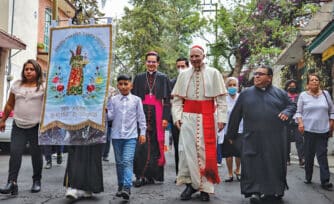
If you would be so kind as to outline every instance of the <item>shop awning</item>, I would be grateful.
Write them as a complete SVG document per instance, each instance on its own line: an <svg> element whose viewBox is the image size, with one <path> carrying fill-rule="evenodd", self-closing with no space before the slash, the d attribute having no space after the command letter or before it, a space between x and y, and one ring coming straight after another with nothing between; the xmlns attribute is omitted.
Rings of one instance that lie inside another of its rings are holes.
<svg viewBox="0 0 334 204"><path fill-rule="evenodd" d="M321 32L313 41L308 47L307 49L313 54L320 54L322 53L328 48L332 45L334 44L334 21L331 21Z"/></svg>
<svg viewBox="0 0 334 204"><path fill-rule="evenodd" d="M25 50L26 48L26 44L24 43L19 39L14 36L11 36L6 32L0 29L0 47L5 48L14 49Z"/></svg>

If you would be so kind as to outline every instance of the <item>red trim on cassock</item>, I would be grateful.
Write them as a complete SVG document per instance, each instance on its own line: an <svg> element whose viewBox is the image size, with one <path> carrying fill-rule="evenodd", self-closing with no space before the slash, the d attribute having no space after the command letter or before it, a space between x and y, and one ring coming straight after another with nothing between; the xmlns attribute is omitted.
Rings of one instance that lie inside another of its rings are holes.
<svg viewBox="0 0 334 204"><path fill-rule="evenodd" d="M197 100L185 100L184 105L183 112L202 114L202 120L204 140L206 161L205 168L200 169L201 175L206 177L209 182L213 183L219 183L220 179L218 174L216 148L216 134L214 120L214 116L215 108L213 100L205 100L201 101Z"/></svg>

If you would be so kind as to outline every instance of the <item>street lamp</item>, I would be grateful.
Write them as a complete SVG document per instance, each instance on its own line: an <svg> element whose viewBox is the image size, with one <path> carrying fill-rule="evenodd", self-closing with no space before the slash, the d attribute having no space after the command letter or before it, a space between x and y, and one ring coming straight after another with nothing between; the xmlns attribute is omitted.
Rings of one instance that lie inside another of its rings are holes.
<svg viewBox="0 0 334 204"><path fill-rule="evenodd" d="M206 0L203 0L200 6L203 6L202 12L205 13L205 12L212 13L214 12L215 14L215 21L214 25L215 35L215 43L217 43L218 37L218 24L217 20L218 16L218 3L220 3L220 1L216 2L215 3L211 0L207 2ZM213 66L216 68L218 68L218 56L216 54L214 55ZM214 9L211 9L212 6L214 6ZM207 7L209 6L209 8L207 9L204 8Z"/></svg>

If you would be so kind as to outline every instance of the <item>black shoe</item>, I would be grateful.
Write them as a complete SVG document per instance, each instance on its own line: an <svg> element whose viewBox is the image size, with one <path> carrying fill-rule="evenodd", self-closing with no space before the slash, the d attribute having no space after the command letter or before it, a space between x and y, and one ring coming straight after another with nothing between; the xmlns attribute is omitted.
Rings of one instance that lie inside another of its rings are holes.
<svg viewBox="0 0 334 204"><path fill-rule="evenodd" d="M333 184L328 182L321 184L321 186L324 190L331 191L333 190Z"/></svg>
<svg viewBox="0 0 334 204"><path fill-rule="evenodd" d="M116 197L122 197L122 193L123 187L119 186L117 192L116 193Z"/></svg>
<svg viewBox="0 0 334 204"><path fill-rule="evenodd" d="M192 187L191 184L186 184L186 189L182 192L180 198L181 196L181 200L190 200L193 193L195 193L197 190Z"/></svg>
<svg viewBox="0 0 334 204"><path fill-rule="evenodd" d="M61 154L57 154L57 164L61 164L62 162L62 155Z"/></svg>
<svg viewBox="0 0 334 204"><path fill-rule="evenodd" d="M274 197L273 195L274 200L282 200L282 199L284 195L275 194Z"/></svg>
<svg viewBox="0 0 334 204"><path fill-rule="evenodd" d="M142 186L143 184L143 183L142 179L137 178L133 183L134 187L138 187L137 188Z"/></svg>
<svg viewBox="0 0 334 204"><path fill-rule="evenodd" d="M110 161L109 160L108 157L103 157L103 159L102 160L106 162Z"/></svg>
<svg viewBox="0 0 334 204"><path fill-rule="evenodd" d="M253 204L260 204L261 202L259 195L255 194L252 194L250 198L250 203Z"/></svg>
<svg viewBox="0 0 334 204"><path fill-rule="evenodd" d="M237 181L241 181L241 174L236 172L235 170L234 173L236 176Z"/></svg>
<svg viewBox="0 0 334 204"><path fill-rule="evenodd" d="M17 195L18 193L18 186L16 182L12 181L10 182L8 182L5 187L0 189L0 193L2 194L6 194Z"/></svg>
<svg viewBox="0 0 334 204"><path fill-rule="evenodd" d="M208 193L204 192L201 191L200 193L200 197L201 201L210 201L210 197Z"/></svg>
<svg viewBox="0 0 334 204"><path fill-rule="evenodd" d="M40 191L41 189L41 182L38 180L34 181L33 182L33 186L32 184L31 191L32 193L36 193Z"/></svg>
<svg viewBox="0 0 334 204"><path fill-rule="evenodd" d="M130 195L131 193L129 188L124 188L122 192L121 191L121 196L124 198L122 199L129 200Z"/></svg>
<svg viewBox="0 0 334 204"><path fill-rule="evenodd" d="M311 180L307 179L303 182L306 184L311 184L313 182Z"/></svg>
<svg viewBox="0 0 334 204"><path fill-rule="evenodd" d="M145 180L145 184L155 184L155 180L152 178L148 178Z"/></svg>
<svg viewBox="0 0 334 204"><path fill-rule="evenodd" d="M52 161L50 160L48 160L44 168L47 169L53 168L52 167Z"/></svg>
<svg viewBox="0 0 334 204"><path fill-rule="evenodd" d="M223 180L226 182L232 182L233 180L233 176L229 177L230 178Z"/></svg>

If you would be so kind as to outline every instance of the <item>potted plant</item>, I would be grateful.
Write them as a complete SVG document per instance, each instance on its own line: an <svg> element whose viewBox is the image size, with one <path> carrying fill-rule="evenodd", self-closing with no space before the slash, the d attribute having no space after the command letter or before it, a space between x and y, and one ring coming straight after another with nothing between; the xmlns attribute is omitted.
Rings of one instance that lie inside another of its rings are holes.
<svg viewBox="0 0 334 204"><path fill-rule="evenodd" d="M37 44L37 48L39 51L43 51L45 47L44 44L45 43L38 42Z"/></svg>

